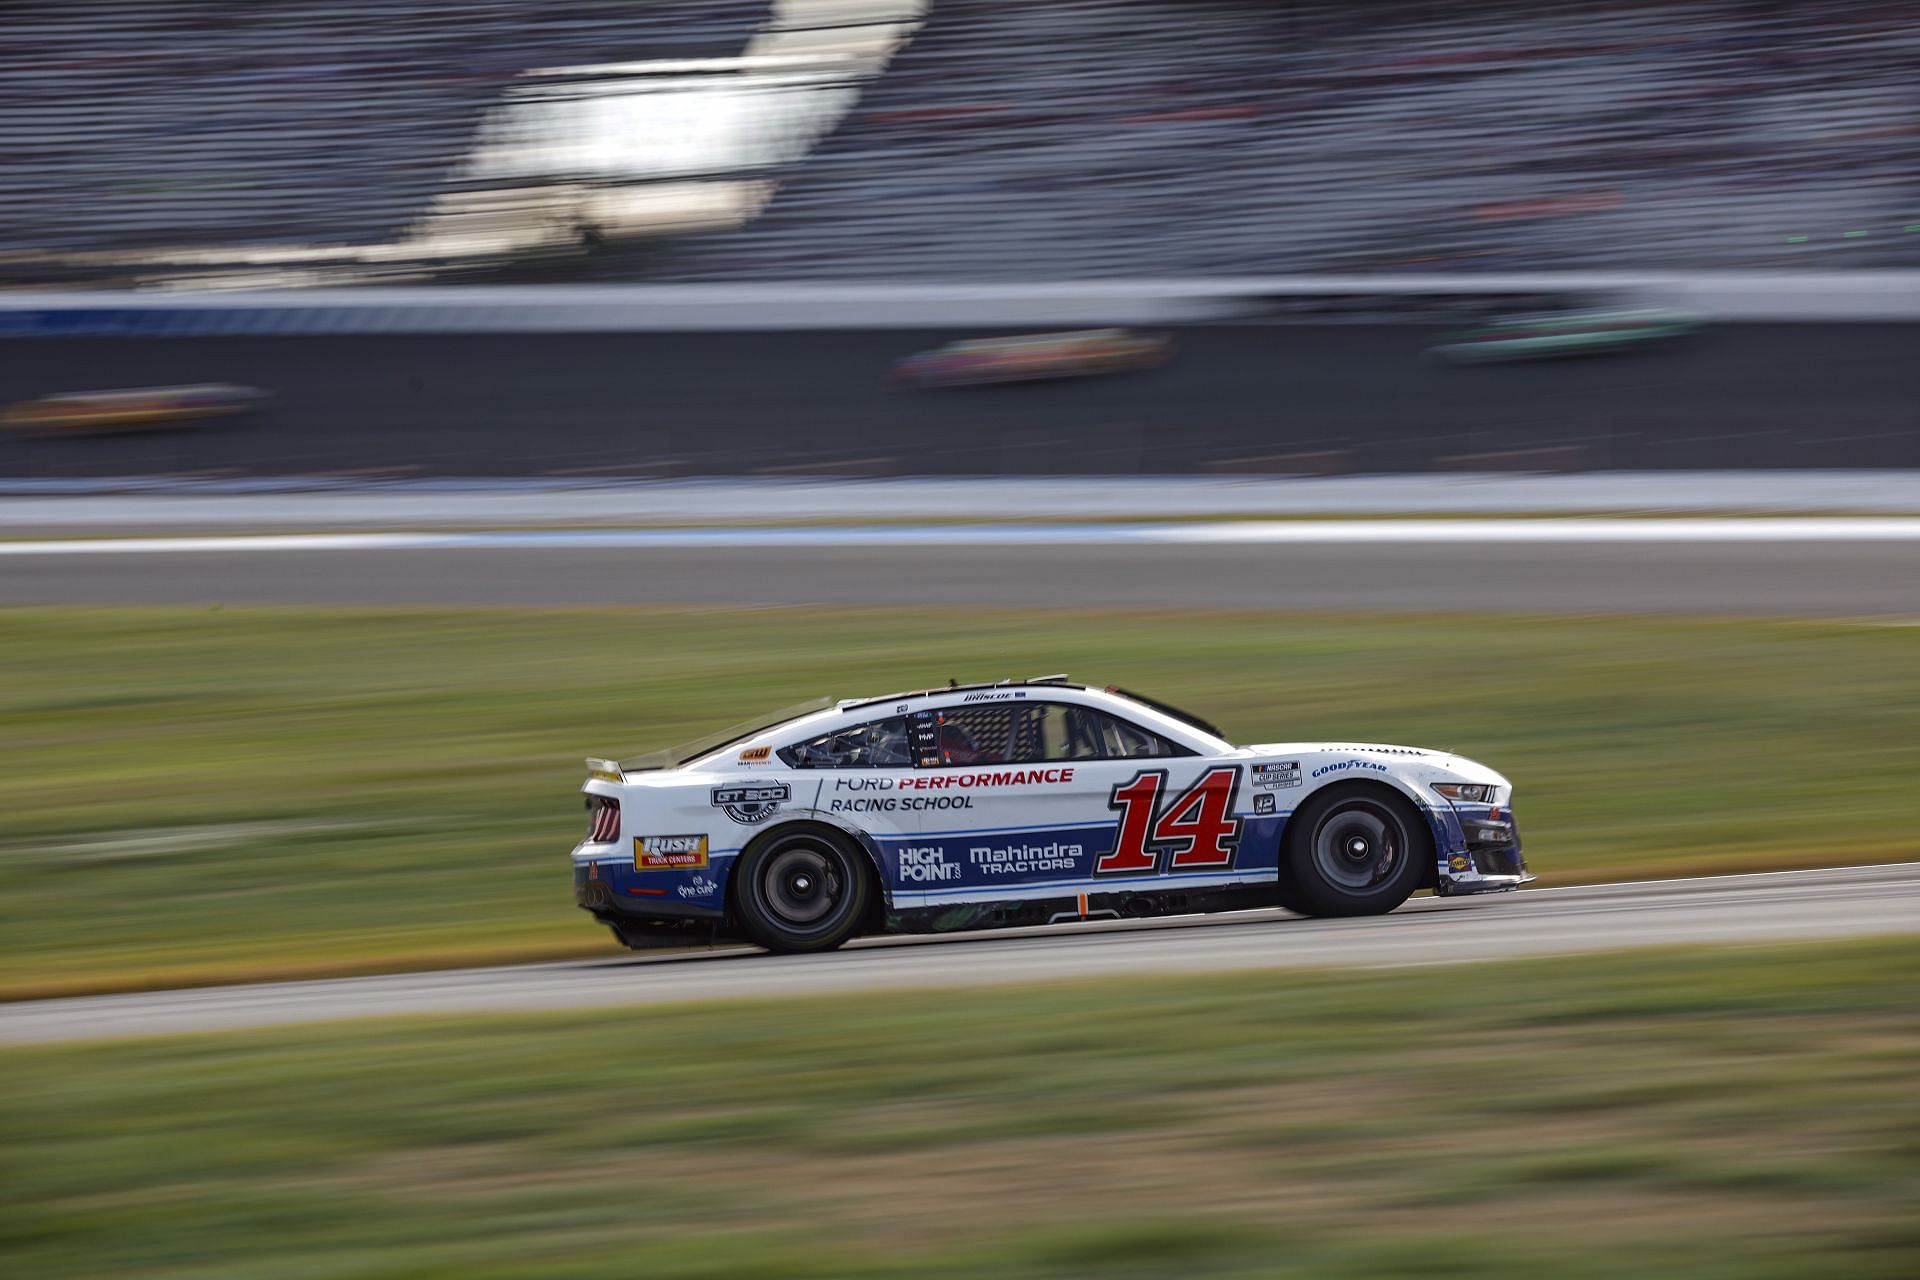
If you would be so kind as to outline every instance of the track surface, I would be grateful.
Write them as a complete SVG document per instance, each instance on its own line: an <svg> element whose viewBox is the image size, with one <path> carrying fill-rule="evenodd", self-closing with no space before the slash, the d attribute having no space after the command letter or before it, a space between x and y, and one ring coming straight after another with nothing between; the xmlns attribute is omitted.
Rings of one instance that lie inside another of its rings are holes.
<svg viewBox="0 0 1920 1280"><path fill-rule="evenodd" d="M1717 612L1754 615L1909 616L1920 614L1920 541L1538 545L1519 543L1435 543L1413 538L1379 545L1112 545L595 548L574 546L53 555L0 555L0 604L251 604L616 605L659 603L1004 607L1043 606L1543 612Z"/></svg>
<svg viewBox="0 0 1920 1280"><path fill-rule="evenodd" d="M24 1043L245 1028L364 1016L526 1011L1042 981L1136 973L1151 974L1295 966L1410 966L1682 944L1772 941L1920 932L1920 863L1541 890L1466 900L1418 898L1391 916L1357 920L1307 921L1276 910L1141 922L1084 924L980 934L862 940L838 953L777 958L743 949L526 966L42 1001L0 1006L0 1043Z"/></svg>
<svg viewBox="0 0 1920 1280"><path fill-rule="evenodd" d="M398 467L434 475L514 476L677 463L697 472L728 472L879 457L901 471L938 474L1183 473L1225 459L1338 450L1354 472L1456 467L1460 457L1568 445L1584 466L1642 468L1920 466L1920 367L1913 324L1723 325L1671 346L1604 358L1476 367L1451 367L1424 355L1445 330L1415 325L1281 325L1190 326L1178 332L1178 356L1159 370L1117 377L918 393L890 390L886 375L894 359L968 335L960 331L868 330L780 332L85 339L13 339L0 343L0 404L65 391L236 381L277 393L265 417L147 435L36 437L0 431L0 476L19 478L201 472L287 474Z"/></svg>

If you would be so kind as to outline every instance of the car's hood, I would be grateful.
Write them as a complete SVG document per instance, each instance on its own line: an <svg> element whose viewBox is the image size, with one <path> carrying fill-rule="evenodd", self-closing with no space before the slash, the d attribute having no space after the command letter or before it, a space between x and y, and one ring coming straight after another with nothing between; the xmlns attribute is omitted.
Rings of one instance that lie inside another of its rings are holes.
<svg viewBox="0 0 1920 1280"><path fill-rule="evenodd" d="M1343 754L1347 753L1442 760L1452 758L1449 752L1389 744L1313 741L1303 742L1255 744L1242 748L1250 753L1260 755L1295 754Z"/></svg>
<svg viewBox="0 0 1920 1280"><path fill-rule="evenodd" d="M1387 744L1315 741L1305 742L1253 744L1241 749L1253 757L1312 758L1358 757L1396 766L1396 772L1425 781L1456 781L1505 786L1509 781L1496 771L1478 762L1448 751Z"/></svg>

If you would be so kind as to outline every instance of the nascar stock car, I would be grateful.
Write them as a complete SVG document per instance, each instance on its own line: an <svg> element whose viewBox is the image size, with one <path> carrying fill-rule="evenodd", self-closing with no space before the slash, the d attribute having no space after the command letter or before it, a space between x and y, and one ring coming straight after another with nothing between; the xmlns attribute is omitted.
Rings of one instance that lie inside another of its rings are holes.
<svg viewBox="0 0 1920 1280"><path fill-rule="evenodd" d="M1172 346L1167 336L1142 334L1126 329L1114 328L1082 331L964 340L897 360L891 375L897 384L923 388L952 387L1025 382L1094 376L1150 368L1166 361Z"/></svg>
<svg viewBox="0 0 1920 1280"><path fill-rule="evenodd" d="M56 394L30 401L17 402L0 411L0 425L15 430L45 434L111 433L180 426L256 412L269 403L271 394L260 389L230 384L195 385Z"/></svg>
<svg viewBox="0 0 1920 1280"><path fill-rule="evenodd" d="M1499 317L1468 332L1457 334L1432 349L1433 354L1446 361L1458 364L1481 364L1615 353L1645 347L1693 333L1701 326L1697 319L1676 311L1652 306L1578 310Z"/></svg>
<svg viewBox="0 0 1920 1280"><path fill-rule="evenodd" d="M1423 886L1445 895L1511 890L1528 881L1505 777L1445 751L1321 742L1235 747L1204 721L1137 694L1049 677L809 704L679 749L626 761L588 759L587 838L572 850L575 901L632 948L745 939L778 953L829 950L859 933L933 932L1282 906L1304 915L1345 916L1388 913Z"/></svg>

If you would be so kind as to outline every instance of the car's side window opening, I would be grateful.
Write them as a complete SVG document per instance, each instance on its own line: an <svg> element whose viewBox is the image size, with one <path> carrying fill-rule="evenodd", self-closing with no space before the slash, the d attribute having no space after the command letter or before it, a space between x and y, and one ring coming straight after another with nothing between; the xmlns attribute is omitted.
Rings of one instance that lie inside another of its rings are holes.
<svg viewBox="0 0 1920 1280"><path fill-rule="evenodd" d="M796 768L905 768L911 765L906 716L896 717L845 727L781 749L780 756L790 766Z"/></svg>
<svg viewBox="0 0 1920 1280"><path fill-rule="evenodd" d="M1075 704L1011 701L947 709L937 713L939 764L946 766L1035 763L1084 760L1147 758L1187 755L1191 752L1147 730L1098 709Z"/></svg>

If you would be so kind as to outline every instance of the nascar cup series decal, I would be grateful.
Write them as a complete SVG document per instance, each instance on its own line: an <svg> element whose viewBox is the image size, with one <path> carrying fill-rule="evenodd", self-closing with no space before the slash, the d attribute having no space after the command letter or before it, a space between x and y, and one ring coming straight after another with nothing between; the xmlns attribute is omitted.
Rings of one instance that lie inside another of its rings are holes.
<svg viewBox="0 0 1920 1280"><path fill-rule="evenodd" d="M711 791L711 805L721 809L733 820L744 825L756 824L769 818L791 799L791 789L786 783L764 782L750 782L716 787Z"/></svg>
<svg viewBox="0 0 1920 1280"><path fill-rule="evenodd" d="M1256 788L1274 789L1296 787L1302 784L1300 765L1298 761L1258 763L1251 766L1251 783Z"/></svg>
<svg viewBox="0 0 1920 1280"><path fill-rule="evenodd" d="M671 870L704 869L708 867L708 840L706 834L639 836L634 838L635 870Z"/></svg>

